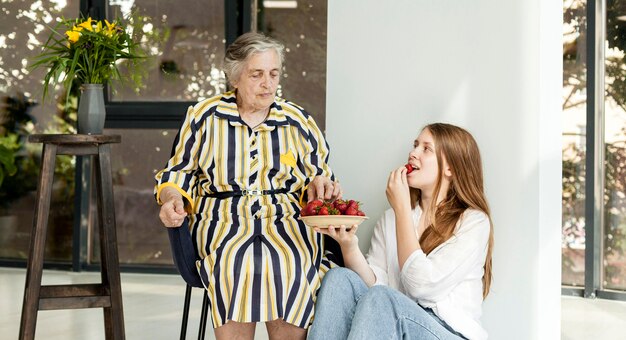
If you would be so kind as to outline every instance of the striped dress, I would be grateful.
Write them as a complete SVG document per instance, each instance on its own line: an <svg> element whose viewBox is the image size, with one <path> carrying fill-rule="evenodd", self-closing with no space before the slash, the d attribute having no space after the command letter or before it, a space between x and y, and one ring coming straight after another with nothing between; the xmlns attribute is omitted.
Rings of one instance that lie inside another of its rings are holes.
<svg viewBox="0 0 626 340"><path fill-rule="evenodd" d="M333 254L324 250L324 238L299 220L300 199L306 185L318 174L334 179L327 162L329 153L328 145L312 117L297 105L277 98L272 105L266 121L253 129L242 121L237 110L235 92L229 92L205 100L189 108L184 122L173 144L172 155L165 168L156 175L156 196L160 203L159 194L164 187L174 187L186 198L190 228L201 260L196 264L209 298L213 326L218 327L230 320L241 322L264 322L281 318L293 325L306 329L312 321L315 299L323 274L335 264ZM206 196L212 193L244 190L269 190L286 188L289 193L255 196L244 196L220 199Z"/></svg>

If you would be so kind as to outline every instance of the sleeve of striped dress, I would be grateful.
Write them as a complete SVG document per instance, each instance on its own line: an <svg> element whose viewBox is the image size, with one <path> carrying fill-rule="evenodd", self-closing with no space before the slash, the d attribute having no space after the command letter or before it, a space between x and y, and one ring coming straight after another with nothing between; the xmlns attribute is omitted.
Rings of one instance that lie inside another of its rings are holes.
<svg viewBox="0 0 626 340"><path fill-rule="evenodd" d="M330 149L321 131L310 114L307 121L308 136L306 136L307 142L307 151L308 151L303 160L305 166L307 178L306 185L316 176L320 175L323 176L328 177L332 180L335 180L334 175L328 164Z"/></svg>
<svg viewBox="0 0 626 340"><path fill-rule="evenodd" d="M196 179L195 173L198 167L198 163L197 158L200 147L199 143L202 139L197 128L195 120L195 112L194 108L190 106L188 110L184 121L173 143L171 157L167 163L165 168L156 174L155 179L156 181L155 194L157 202L161 205L160 194L163 188L168 187L172 187L179 191L186 200L186 209L188 213L193 213L193 205L192 192Z"/></svg>

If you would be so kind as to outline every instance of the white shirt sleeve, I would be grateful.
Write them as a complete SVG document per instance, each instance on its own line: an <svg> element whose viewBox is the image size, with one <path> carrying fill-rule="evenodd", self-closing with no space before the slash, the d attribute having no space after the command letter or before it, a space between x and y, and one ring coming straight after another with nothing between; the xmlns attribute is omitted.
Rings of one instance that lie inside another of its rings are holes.
<svg viewBox="0 0 626 340"><path fill-rule="evenodd" d="M456 231L450 239L432 251L428 256L420 249L411 254L403 266L400 277L402 283L408 295L415 299L422 299L435 302L448 295L455 286L472 275L482 277L490 230L490 221L484 213L474 210L467 210L461 217L457 225Z"/></svg>
<svg viewBox="0 0 626 340"><path fill-rule="evenodd" d="M375 226L370 248L366 257L370 267L374 273L376 277L375 285L388 285L388 272L385 237L386 222L384 213Z"/></svg>

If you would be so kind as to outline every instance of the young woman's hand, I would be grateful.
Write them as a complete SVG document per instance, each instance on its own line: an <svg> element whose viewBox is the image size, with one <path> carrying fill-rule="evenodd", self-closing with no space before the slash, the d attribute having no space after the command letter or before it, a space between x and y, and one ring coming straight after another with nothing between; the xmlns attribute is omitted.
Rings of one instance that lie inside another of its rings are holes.
<svg viewBox="0 0 626 340"><path fill-rule="evenodd" d="M314 230L319 233L327 235L331 237L338 242L343 252L353 249L354 247L358 248L358 238L356 234L357 228L358 230L358 225L354 225L349 229L344 225L339 226L330 226L327 228L323 228L315 227Z"/></svg>
<svg viewBox="0 0 626 340"><path fill-rule="evenodd" d="M361 277L368 286L372 286L376 281L376 277L363 254L359 248L358 243L358 238L356 234L359 225L353 225L348 231L345 225L340 226L330 226L327 228L323 228L315 227L314 230L322 234L330 236L339 243L341 250L345 266L354 271Z"/></svg>
<svg viewBox="0 0 626 340"><path fill-rule="evenodd" d="M386 195L391 206L397 213L400 210L411 210L409 186L407 180L407 170L405 166L402 166L392 171L389 176L386 191Z"/></svg>

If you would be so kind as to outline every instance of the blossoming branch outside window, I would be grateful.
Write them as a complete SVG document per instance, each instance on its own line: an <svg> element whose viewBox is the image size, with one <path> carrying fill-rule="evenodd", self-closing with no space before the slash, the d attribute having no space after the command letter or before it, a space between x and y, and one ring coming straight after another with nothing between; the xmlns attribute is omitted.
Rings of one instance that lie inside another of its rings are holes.
<svg viewBox="0 0 626 340"><path fill-rule="evenodd" d="M225 80L222 70L222 62L225 51L225 38L224 1L217 0L194 1L190 0L182 0L175 2L152 1L136 2L130 8L123 2L110 1L108 9L109 17L125 17L134 30L133 34L141 41L141 47L149 59L141 71L142 84L135 88L127 88L114 83L111 87L110 100L114 102L140 101L145 102L195 101L212 96L225 90Z"/></svg>

